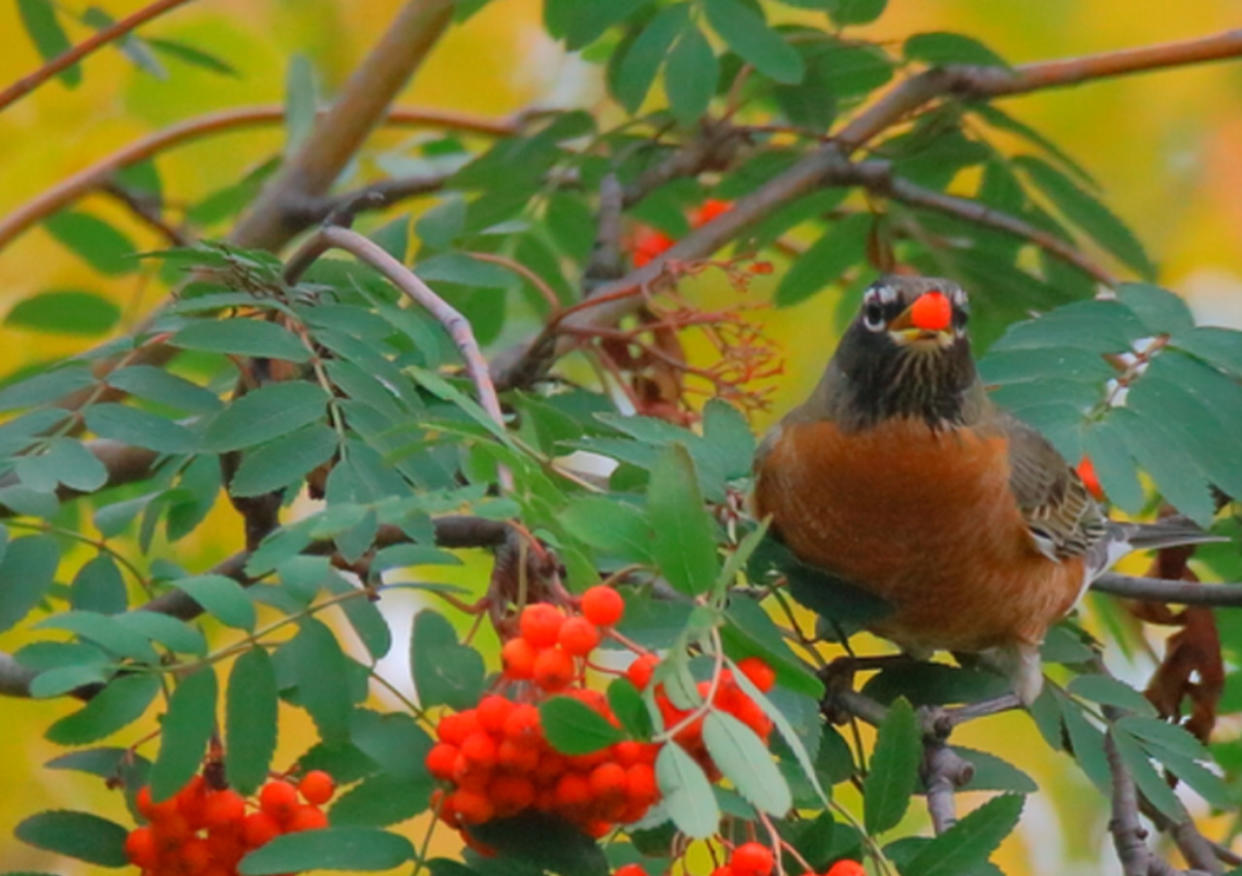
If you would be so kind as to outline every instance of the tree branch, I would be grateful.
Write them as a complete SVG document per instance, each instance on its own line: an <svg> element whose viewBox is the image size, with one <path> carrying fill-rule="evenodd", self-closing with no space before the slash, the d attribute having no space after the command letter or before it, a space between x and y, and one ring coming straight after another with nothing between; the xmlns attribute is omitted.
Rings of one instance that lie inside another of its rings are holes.
<svg viewBox="0 0 1242 876"><path fill-rule="evenodd" d="M47 62L43 66L24 77L20 78L0 93L0 111L60 72L72 66L88 55L107 44L123 37L141 25L185 3L189 0L159 0L98 31L92 36Z"/></svg>
<svg viewBox="0 0 1242 876"><path fill-rule="evenodd" d="M327 224L348 226L355 215L362 211L383 209L408 198L417 197L441 189L452 173L383 179L354 190L335 195L304 199L301 203L290 206L290 219L307 227L322 222Z"/></svg>
<svg viewBox="0 0 1242 876"><path fill-rule="evenodd" d="M379 42L350 77L330 109L319 118L303 145L266 187L230 236L231 241L240 245L276 251L304 226L291 219L290 213L305 199L323 196L375 126L384 118L387 108L420 65L452 20L453 0L408 0Z"/></svg>
<svg viewBox="0 0 1242 876"><path fill-rule="evenodd" d="M1092 582L1091 589L1125 598L1154 602L1225 607L1242 607L1242 584L1215 584L1207 585L1190 582L1146 577L1130 576L1110 572L1103 574Z"/></svg>

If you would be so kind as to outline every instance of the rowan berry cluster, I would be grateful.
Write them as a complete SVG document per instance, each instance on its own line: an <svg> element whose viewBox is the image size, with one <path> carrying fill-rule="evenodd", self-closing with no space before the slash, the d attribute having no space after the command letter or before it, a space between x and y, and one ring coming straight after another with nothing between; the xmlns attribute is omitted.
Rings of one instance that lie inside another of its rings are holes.
<svg viewBox="0 0 1242 876"><path fill-rule="evenodd" d="M141 867L143 876L237 876L237 864L245 854L282 834L328 827L328 819L319 806L328 802L336 791L333 780L326 772L315 770L306 773L296 785L282 779L272 779L261 788L255 801L249 801L236 791L226 788L212 788L203 775L197 775L171 798L154 803L149 786L143 786L136 795L137 810L148 823L129 832L124 848L131 863Z"/></svg>
<svg viewBox="0 0 1242 876"><path fill-rule="evenodd" d="M775 867L775 855L771 849L757 842L749 842L738 846L734 849L727 863L718 867L712 872L711 876L770 876ZM861 864L852 860L841 860L834 863L822 876L866 876L865 870ZM648 876L647 872L638 864L627 864L614 871L612 876ZM808 871L801 876L818 876L815 873Z"/></svg>
<svg viewBox="0 0 1242 876"><path fill-rule="evenodd" d="M658 746L628 739L589 754L567 755L558 752L546 741L536 700L548 694L558 693L581 701L615 726L620 726L601 693L583 687L580 663L601 639L600 628L616 624L625 608L620 595L603 585L586 591L581 602L581 615L566 616L558 607L543 603L528 605L519 616L519 635L503 645L504 677L511 682L534 682L520 687L529 701L518 701L495 693L482 698L475 708L443 716L437 726L438 742L427 755L426 765L431 775L449 784L448 790L438 791L434 801L441 818L457 829L533 810L558 816L592 836L602 836L615 824L639 820L659 796L653 766Z"/></svg>
<svg viewBox="0 0 1242 876"><path fill-rule="evenodd" d="M630 246L635 267L641 267L674 245L676 240L663 232L646 225L640 225L634 231ZM707 199L688 216L691 227L698 228L722 214L729 211L733 206L731 202L718 199Z"/></svg>

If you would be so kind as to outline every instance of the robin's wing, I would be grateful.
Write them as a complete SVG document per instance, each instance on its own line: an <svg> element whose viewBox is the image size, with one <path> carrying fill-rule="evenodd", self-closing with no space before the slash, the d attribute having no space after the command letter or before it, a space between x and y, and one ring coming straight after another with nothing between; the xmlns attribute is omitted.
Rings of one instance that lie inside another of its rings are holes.
<svg viewBox="0 0 1242 876"><path fill-rule="evenodd" d="M1075 556L1084 556L1106 533L1106 519L1077 474L1050 443L1033 428L1006 414L1000 414L1000 424L1008 439L1010 471L1009 483L1036 547L1049 558L1059 560Z"/></svg>

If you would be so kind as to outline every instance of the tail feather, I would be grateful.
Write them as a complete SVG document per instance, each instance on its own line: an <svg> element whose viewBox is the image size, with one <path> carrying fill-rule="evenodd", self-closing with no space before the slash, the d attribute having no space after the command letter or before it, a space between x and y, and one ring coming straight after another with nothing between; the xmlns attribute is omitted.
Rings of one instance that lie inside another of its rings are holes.
<svg viewBox="0 0 1242 876"><path fill-rule="evenodd" d="M1089 566L1093 577L1109 569L1120 559L1130 553L1139 550L1156 550L1180 546L1229 541L1227 537L1209 533L1189 518L1182 515L1166 517L1154 523L1138 523L1109 520L1105 537L1095 544L1091 552Z"/></svg>

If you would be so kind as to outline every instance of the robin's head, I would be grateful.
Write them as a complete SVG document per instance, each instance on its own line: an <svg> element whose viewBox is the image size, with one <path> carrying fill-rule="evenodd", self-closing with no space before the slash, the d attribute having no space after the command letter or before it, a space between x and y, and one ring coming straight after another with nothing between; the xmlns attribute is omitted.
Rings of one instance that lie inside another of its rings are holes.
<svg viewBox="0 0 1242 876"><path fill-rule="evenodd" d="M948 279L908 276L887 276L873 283L864 292L858 312L841 341L835 356L834 405L838 417L861 426L898 416L923 419L934 428L964 422L967 390L977 381L965 328L968 317L968 297L958 284Z"/></svg>

